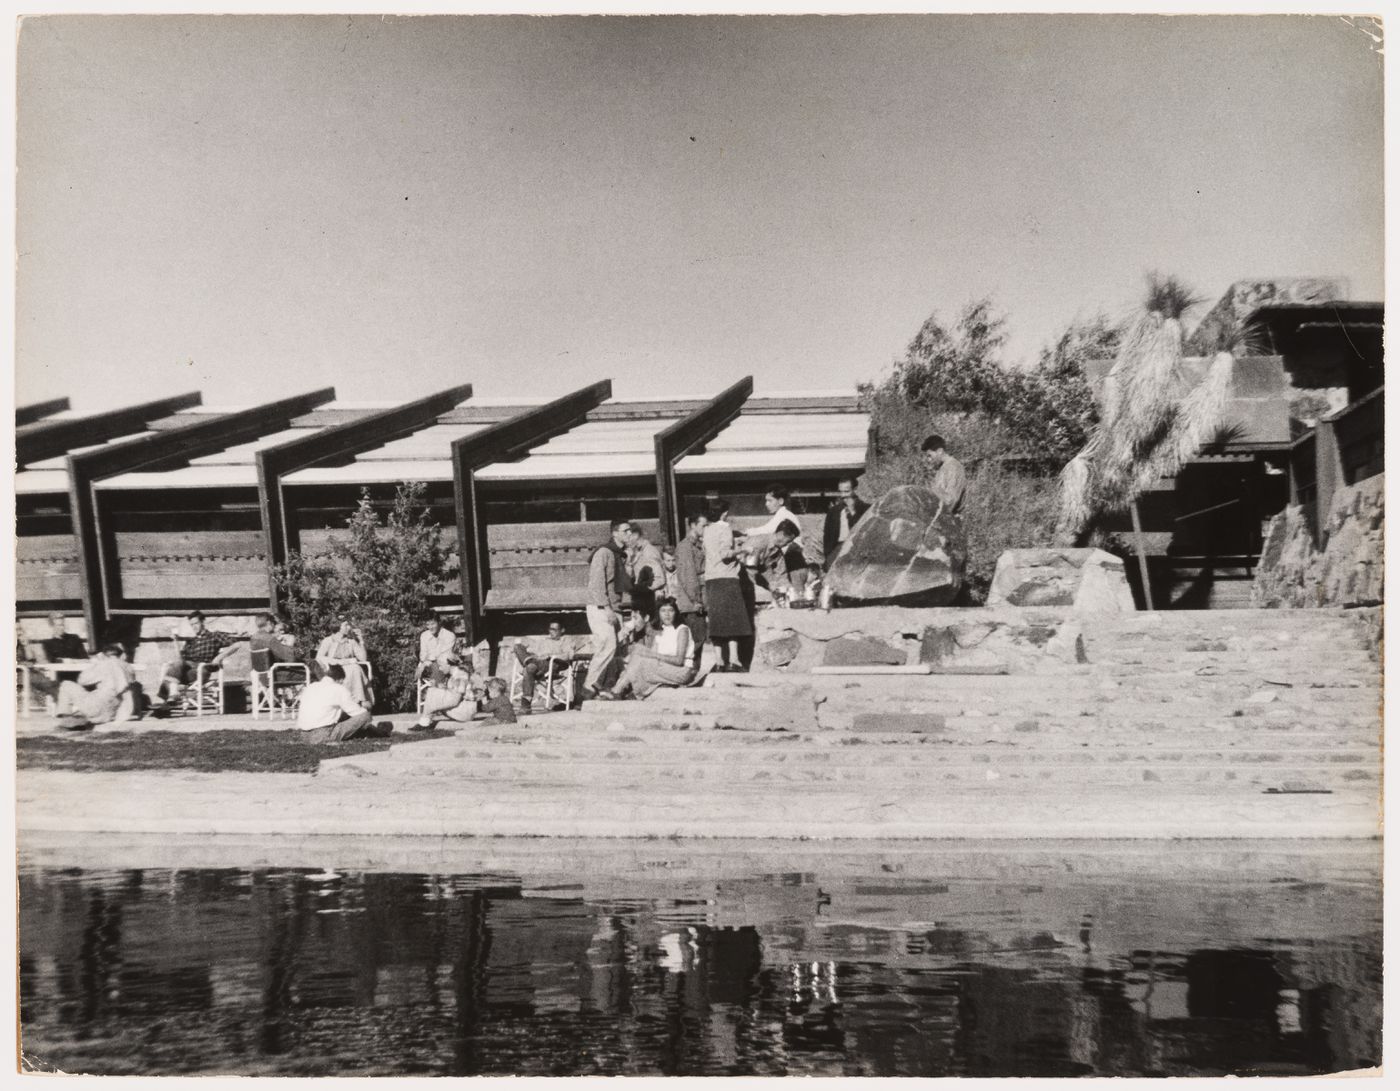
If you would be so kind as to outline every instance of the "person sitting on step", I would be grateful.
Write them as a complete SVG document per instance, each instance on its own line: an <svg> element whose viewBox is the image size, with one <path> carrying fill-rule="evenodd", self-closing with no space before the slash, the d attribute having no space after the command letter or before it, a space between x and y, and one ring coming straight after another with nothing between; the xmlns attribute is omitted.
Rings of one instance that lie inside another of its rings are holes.
<svg viewBox="0 0 1400 1091"><path fill-rule="evenodd" d="M673 599L665 598L658 603L657 612L658 625L650 633L646 642L636 644L629 653L624 671L612 689L601 692L599 697L606 700L618 700L630 690L637 699L644 699L658 688L688 686L695 678L698 648L685 624L679 622L679 612Z"/></svg>
<svg viewBox="0 0 1400 1091"><path fill-rule="evenodd" d="M78 676L76 681L64 680L59 684L56 700L56 712L62 726L71 730L79 730L102 724L127 720L135 715L134 676L121 644L111 643L103 647Z"/></svg>

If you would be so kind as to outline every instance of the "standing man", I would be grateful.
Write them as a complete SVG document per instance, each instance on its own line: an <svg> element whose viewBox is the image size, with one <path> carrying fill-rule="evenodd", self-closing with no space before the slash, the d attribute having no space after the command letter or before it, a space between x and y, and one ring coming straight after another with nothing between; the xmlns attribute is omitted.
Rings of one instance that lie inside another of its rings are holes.
<svg viewBox="0 0 1400 1091"><path fill-rule="evenodd" d="M434 614L427 627L420 635L418 661L414 678L420 681L426 669L439 662L445 664L446 659L453 651L456 637L450 625L445 625L440 617Z"/></svg>
<svg viewBox="0 0 1400 1091"><path fill-rule="evenodd" d="M686 535L678 544L675 551L675 566L676 588L674 595L683 622L688 628L697 649L702 649L708 640L708 631L703 593L703 575L706 566L703 539L708 520L705 514L695 514L686 518Z"/></svg>
<svg viewBox="0 0 1400 1091"><path fill-rule="evenodd" d="M664 589L666 580L659 548L647 538L638 522L630 522L628 526L627 546L629 551L628 572L631 582L631 601L633 609L641 614L648 625L654 620L656 598Z"/></svg>
<svg viewBox="0 0 1400 1091"><path fill-rule="evenodd" d="M586 699L596 698L601 679L615 657L622 606L621 592L622 576L625 564L625 547L630 534L630 523L626 520L613 520L610 525L610 540L598 547L590 559L585 613L592 636L592 656L582 692Z"/></svg>
<svg viewBox="0 0 1400 1091"><path fill-rule="evenodd" d="M192 637L185 641L180 653L181 658L168 664L156 695L168 704L172 697L179 697L196 678L199 665L206 664L215 667L221 664L233 645L246 641L248 637L208 629L205 625L205 617L201 611L195 610L188 615L187 619L193 631Z"/></svg>
<svg viewBox="0 0 1400 1091"><path fill-rule="evenodd" d="M824 567L829 568L842 546L849 538L856 524L870 506L856 494L856 483L854 478L846 477L837 482L839 500L831 506L825 518L823 538Z"/></svg>
<svg viewBox="0 0 1400 1091"><path fill-rule="evenodd" d="M962 464L947 453L944 438L933 433L925 439L921 446L923 464L933 477L928 487L939 497L940 505L935 517L944 513L955 516L960 514L966 491L966 473Z"/></svg>
<svg viewBox="0 0 1400 1091"><path fill-rule="evenodd" d="M776 483L768 486L764 499L765 508L770 517L766 522L745 532L746 536L773 535L780 524L785 521L790 522L799 527L798 543L801 544L800 523L796 515L790 511L788 505L790 494L786 486Z"/></svg>

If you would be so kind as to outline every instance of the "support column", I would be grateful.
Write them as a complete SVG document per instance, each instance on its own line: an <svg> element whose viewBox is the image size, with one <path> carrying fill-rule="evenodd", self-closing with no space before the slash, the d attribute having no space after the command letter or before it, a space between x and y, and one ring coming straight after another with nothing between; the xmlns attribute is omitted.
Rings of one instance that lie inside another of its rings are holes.
<svg viewBox="0 0 1400 1091"><path fill-rule="evenodd" d="M658 434L654 442L656 469L658 511L661 533L669 546L674 547L684 534L675 469L680 459L712 439L737 416L752 393L753 385L752 376L746 376L699 408Z"/></svg>

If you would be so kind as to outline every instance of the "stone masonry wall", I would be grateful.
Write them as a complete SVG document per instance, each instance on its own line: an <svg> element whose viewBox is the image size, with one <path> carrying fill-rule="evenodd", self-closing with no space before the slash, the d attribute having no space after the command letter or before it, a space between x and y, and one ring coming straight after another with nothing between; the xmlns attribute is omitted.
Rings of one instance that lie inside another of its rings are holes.
<svg viewBox="0 0 1400 1091"><path fill-rule="evenodd" d="M1381 604L1383 594L1384 474L1339 489L1321 535L1321 549L1314 540L1302 507L1290 506L1269 522L1251 596L1252 606L1266 608L1292 607L1365 606Z"/></svg>

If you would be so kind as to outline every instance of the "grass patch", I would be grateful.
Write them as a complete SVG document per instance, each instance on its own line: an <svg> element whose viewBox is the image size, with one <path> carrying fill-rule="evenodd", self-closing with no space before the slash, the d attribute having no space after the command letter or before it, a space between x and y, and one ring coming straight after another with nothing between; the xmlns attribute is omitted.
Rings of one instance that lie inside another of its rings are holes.
<svg viewBox="0 0 1400 1091"><path fill-rule="evenodd" d="M409 734L396 731L392 739L360 739L338 744L308 745L299 729L280 731L218 730L198 733L160 732L27 736L16 739L18 768L103 772L142 770L184 770L202 772L313 773L322 759L387 750L391 746L448 736L452 733L434 730Z"/></svg>

